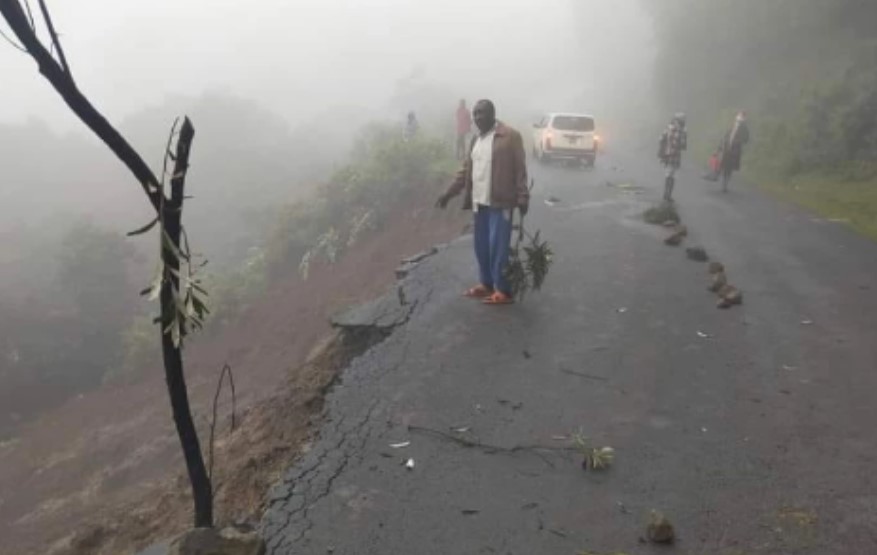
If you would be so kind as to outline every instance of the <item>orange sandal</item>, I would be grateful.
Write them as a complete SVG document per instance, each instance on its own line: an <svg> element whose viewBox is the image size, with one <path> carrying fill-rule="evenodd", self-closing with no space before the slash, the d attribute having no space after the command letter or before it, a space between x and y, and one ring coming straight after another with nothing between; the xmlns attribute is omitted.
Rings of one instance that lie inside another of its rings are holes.
<svg viewBox="0 0 877 555"><path fill-rule="evenodd" d="M499 291L497 291L482 301L484 304L491 305L505 305L514 303L514 299L506 294Z"/></svg>
<svg viewBox="0 0 877 555"><path fill-rule="evenodd" d="M464 296L469 298L480 299L484 299L488 298L495 293L494 292L493 289L486 286L482 284L476 286L471 288L464 292Z"/></svg>

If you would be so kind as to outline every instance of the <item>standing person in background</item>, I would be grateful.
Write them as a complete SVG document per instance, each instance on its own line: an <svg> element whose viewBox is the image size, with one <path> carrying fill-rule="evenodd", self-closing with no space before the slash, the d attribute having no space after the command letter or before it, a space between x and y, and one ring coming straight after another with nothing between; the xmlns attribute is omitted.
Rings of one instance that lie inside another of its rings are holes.
<svg viewBox="0 0 877 555"><path fill-rule="evenodd" d="M445 208L452 197L464 192L463 208L475 211L474 234L474 246L479 269L480 283L463 293L467 298L479 299L487 305L504 305L513 303L512 291L505 276L511 245L513 210L518 209L525 215L529 205L529 191L527 184L526 156L521 133L496 120L494 104L488 100L479 100L474 107L473 118L478 132L471 142L469 152L453 183L437 202L438 207Z"/></svg>
<svg viewBox="0 0 877 555"><path fill-rule="evenodd" d="M415 113L412 111L408 113L406 124L403 131L403 140L407 142L411 140L417 133L419 129L419 124L416 117Z"/></svg>
<svg viewBox="0 0 877 555"><path fill-rule="evenodd" d="M741 110L738 113L732 126L723 138L720 148L720 169L722 180L722 191L727 193L731 175L735 171L739 171L741 167L743 146L749 142L750 135L745 112Z"/></svg>
<svg viewBox="0 0 877 555"><path fill-rule="evenodd" d="M660 137L658 155L659 159L666 169L664 199L666 201L673 201L672 196L675 183L675 175L681 164L681 155L687 148L687 132L685 128L686 119L685 114L680 112L674 115L668 127Z"/></svg>
<svg viewBox="0 0 877 555"><path fill-rule="evenodd" d="M461 99L456 112L456 154L457 160L463 161L466 156L466 148L468 136L471 131L472 119L468 108L467 108L465 99Z"/></svg>

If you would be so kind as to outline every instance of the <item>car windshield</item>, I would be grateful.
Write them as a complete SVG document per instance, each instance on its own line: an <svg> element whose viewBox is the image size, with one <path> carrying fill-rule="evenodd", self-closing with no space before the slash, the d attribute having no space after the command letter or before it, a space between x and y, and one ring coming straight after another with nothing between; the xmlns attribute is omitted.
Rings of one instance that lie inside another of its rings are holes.
<svg viewBox="0 0 877 555"><path fill-rule="evenodd" d="M563 131L589 132L594 130L594 122L593 118L582 116L555 116L553 120L553 127L558 130Z"/></svg>

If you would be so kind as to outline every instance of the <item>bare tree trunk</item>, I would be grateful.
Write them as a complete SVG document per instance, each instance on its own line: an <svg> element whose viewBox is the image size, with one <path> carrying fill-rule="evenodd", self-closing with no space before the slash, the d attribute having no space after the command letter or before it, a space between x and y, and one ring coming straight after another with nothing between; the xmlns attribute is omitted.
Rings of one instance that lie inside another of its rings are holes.
<svg viewBox="0 0 877 555"><path fill-rule="evenodd" d="M161 256L165 267L169 269L168 278L163 282L160 295L161 309L161 340L166 379L175 423L184 453L193 494L195 514L195 527L213 527L213 510L212 487L205 466L196 429L191 415L185 378L181 347L175 343L171 334L165 331L177 315L177 300L180 290L179 278L180 262L179 256L162 240ZM163 227L170 243L180 252L185 178L191 145L194 135L194 129L189 119L185 117L176 146L176 161L171 183L171 197L163 206Z"/></svg>

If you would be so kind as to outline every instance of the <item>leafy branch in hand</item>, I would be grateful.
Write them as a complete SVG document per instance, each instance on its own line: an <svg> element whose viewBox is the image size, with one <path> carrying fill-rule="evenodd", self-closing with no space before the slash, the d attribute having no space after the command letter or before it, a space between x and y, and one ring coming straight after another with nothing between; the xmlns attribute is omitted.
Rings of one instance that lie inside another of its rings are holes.
<svg viewBox="0 0 877 555"><path fill-rule="evenodd" d="M530 235L524 227L524 218L521 216L521 222L517 225L518 233L516 241L510 252L508 264L505 269L505 276L510 286L513 296L521 301L530 290L536 291L540 290L553 262L553 252L547 242L541 238L541 231L537 230L534 235Z"/></svg>

